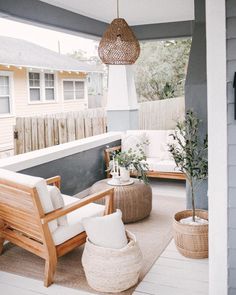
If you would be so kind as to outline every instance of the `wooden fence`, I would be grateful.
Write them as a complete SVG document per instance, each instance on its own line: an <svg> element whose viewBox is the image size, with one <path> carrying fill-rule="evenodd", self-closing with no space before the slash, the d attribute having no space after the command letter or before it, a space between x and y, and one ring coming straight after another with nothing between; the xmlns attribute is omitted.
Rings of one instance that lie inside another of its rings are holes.
<svg viewBox="0 0 236 295"><path fill-rule="evenodd" d="M20 154L31 151L48 147L91 136L101 134L106 132L106 115L104 109L90 109L82 111L61 113L46 115L19 117L16 118L16 123L14 132L15 154Z"/></svg>
<svg viewBox="0 0 236 295"><path fill-rule="evenodd" d="M162 100L140 103L139 108L139 129L163 130L167 130L174 129L176 126L177 121L184 119L185 109L185 102L184 97L177 97L179 98L174 98Z"/></svg>
<svg viewBox="0 0 236 295"><path fill-rule="evenodd" d="M107 129L106 111L102 108L95 109L90 109L82 111L61 113L47 115L43 115L27 117L17 117L14 135L15 141L15 154L19 154L75 140L99 134L105 133ZM139 129L143 129L166 130L175 128L177 121L183 119L185 110L184 103L184 97L140 103L139 108Z"/></svg>

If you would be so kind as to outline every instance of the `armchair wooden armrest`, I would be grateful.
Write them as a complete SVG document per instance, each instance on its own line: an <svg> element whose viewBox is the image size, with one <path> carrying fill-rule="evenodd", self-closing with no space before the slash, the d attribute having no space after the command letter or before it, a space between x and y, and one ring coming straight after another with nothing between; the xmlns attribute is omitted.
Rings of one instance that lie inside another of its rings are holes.
<svg viewBox="0 0 236 295"><path fill-rule="evenodd" d="M111 159L110 155L112 153L110 152L119 151L121 150L121 146L116 146L114 147L108 148L104 150L104 157L105 161L106 169L109 169L109 164ZM111 171L107 171L107 178L111 177L110 172Z"/></svg>
<svg viewBox="0 0 236 295"><path fill-rule="evenodd" d="M41 219L42 224L45 224L53 220L63 216L77 209L81 208L81 207L93 202L104 197L106 197L105 208L105 213L103 214L111 214L113 211L113 202L114 188L110 189L107 189L102 191L98 193L93 194L86 197L71 204L69 204L61 208L47 214L43 217Z"/></svg>
<svg viewBox="0 0 236 295"><path fill-rule="evenodd" d="M56 176L46 179L47 186L48 185L54 184L53 185L58 187L60 190L61 184L61 176Z"/></svg>

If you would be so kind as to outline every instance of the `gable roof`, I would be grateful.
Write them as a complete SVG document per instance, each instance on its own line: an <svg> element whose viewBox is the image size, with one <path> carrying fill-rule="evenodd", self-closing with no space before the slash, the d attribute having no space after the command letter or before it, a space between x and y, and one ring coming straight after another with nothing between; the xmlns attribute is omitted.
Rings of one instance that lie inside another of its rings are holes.
<svg viewBox="0 0 236 295"><path fill-rule="evenodd" d="M84 72L103 72L103 67L101 66L95 65L85 61L79 61L71 57L64 55L58 53L48 49L24 40L2 36L0 36L0 64L20 67L44 69L45 70Z"/></svg>

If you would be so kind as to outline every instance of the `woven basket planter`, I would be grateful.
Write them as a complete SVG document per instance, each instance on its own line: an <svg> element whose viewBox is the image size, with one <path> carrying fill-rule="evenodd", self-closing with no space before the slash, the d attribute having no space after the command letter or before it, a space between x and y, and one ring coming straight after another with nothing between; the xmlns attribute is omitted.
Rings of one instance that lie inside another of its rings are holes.
<svg viewBox="0 0 236 295"><path fill-rule="evenodd" d="M208 257L208 224L200 225L196 225L182 224L178 221L184 218L192 216L192 210L185 210L175 214L173 224L174 234L174 238L176 246L179 252L184 256L190 258L199 259ZM201 218L208 220L208 212L203 210L196 210L196 215Z"/></svg>
<svg viewBox="0 0 236 295"><path fill-rule="evenodd" d="M100 247L93 244L87 239L84 250L82 258L82 263L88 283L91 287L97 291L102 292L110 292L112 293L121 292L135 285L138 281L139 276L142 264L142 254L135 237L133 234L127 231L129 242L124 248L120 249L113 249Z"/></svg>

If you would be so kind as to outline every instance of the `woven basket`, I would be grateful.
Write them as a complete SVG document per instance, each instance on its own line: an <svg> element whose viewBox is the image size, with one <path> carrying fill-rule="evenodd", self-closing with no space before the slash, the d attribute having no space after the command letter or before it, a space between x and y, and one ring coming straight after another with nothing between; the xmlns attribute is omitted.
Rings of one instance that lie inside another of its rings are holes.
<svg viewBox="0 0 236 295"><path fill-rule="evenodd" d="M139 276L142 264L142 254L135 237L133 234L127 231L129 242L124 248L120 249L113 249L100 247L93 244L87 239L84 250L82 258L82 263L88 283L91 287L97 291L102 292L110 292L112 293L121 292L135 285L138 281Z"/></svg>
<svg viewBox="0 0 236 295"><path fill-rule="evenodd" d="M203 258L208 258L208 224L200 225L194 225L182 224L178 221L184 218L192 216L192 210L185 210L175 214L173 224L174 234L174 238L176 246L179 252L184 256L190 258L198 259ZM196 216L208 220L208 212L203 210L196 210Z"/></svg>
<svg viewBox="0 0 236 295"><path fill-rule="evenodd" d="M139 56L140 52L140 46L138 41L133 32L124 19L120 18L115 18L104 33L98 47L98 53L101 60L106 64L117 65L121 65L132 64L136 61Z"/></svg>

